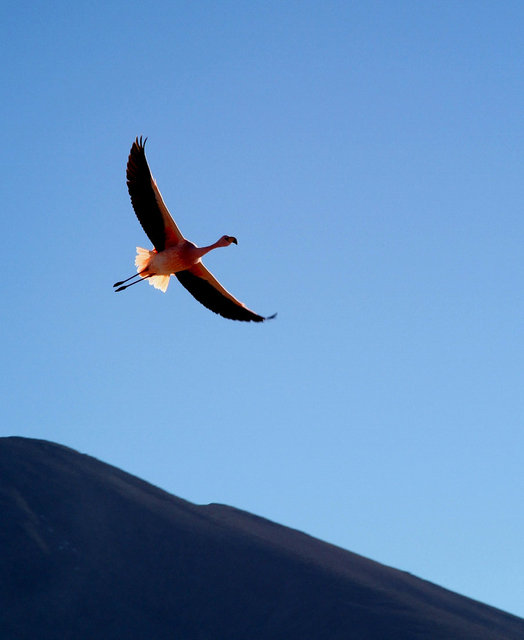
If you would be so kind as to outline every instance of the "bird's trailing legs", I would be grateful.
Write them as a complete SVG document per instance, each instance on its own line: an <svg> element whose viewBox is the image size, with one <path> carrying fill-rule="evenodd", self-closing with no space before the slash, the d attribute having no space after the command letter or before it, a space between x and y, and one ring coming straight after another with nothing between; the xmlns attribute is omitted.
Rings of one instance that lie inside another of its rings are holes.
<svg viewBox="0 0 524 640"><path fill-rule="evenodd" d="M112 287L116 287L115 292L121 291L137 283L150 277L149 275L145 276L141 276L142 271L122 281L116 282ZM140 278L137 280L127 285L121 287L126 282L135 278Z"/></svg>

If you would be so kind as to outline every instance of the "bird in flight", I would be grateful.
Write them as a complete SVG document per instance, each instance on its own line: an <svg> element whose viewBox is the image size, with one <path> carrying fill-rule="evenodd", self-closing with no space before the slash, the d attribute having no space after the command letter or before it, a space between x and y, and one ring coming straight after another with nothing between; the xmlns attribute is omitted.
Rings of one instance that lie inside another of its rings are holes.
<svg viewBox="0 0 524 640"><path fill-rule="evenodd" d="M202 263L202 257L215 248L238 244L235 237L224 235L214 244L204 247L198 247L184 237L167 209L156 183L151 174L145 154L145 140L137 137L131 148L126 170L127 184L133 208L142 227L154 246L153 251L138 247L135 262L137 273L132 276L113 285L118 292L147 279L151 285L163 292L167 290L171 274L175 275L179 281L199 302L212 311L226 318L235 320L259 322L274 318L276 314L266 317L255 313L238 300L221 285Z"/></svg>

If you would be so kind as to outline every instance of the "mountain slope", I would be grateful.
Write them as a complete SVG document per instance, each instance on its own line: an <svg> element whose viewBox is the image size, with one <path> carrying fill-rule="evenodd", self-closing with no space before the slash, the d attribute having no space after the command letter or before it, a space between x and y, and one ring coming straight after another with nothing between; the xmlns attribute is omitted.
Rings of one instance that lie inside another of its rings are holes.
<svg viewBox="0 0 524 640"><path fill-rule="evenodd" d="M221 505L198 506L175 497L116 468L57 444L22 438L0 438L0 637L7 640L41 639L198 640L314 640L319 639L398 640L516 640L524 638L524 620L453 593L435 585L247 513Z"/></svg>

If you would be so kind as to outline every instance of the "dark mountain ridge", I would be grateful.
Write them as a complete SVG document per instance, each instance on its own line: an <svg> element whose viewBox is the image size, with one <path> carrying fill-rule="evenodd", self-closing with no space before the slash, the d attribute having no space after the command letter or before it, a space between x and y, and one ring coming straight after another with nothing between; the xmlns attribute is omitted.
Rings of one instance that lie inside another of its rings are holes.
<svg viewBox="0 0 524 640"><path fill-rule="evenodd" d="M523 640L524 620L265 519L222 505L194 506L114 467L60 445L44 441L13 437L0 439L0 638L7 640L101 639L138 640L182 639L187 640L343 640Z"/></svg>

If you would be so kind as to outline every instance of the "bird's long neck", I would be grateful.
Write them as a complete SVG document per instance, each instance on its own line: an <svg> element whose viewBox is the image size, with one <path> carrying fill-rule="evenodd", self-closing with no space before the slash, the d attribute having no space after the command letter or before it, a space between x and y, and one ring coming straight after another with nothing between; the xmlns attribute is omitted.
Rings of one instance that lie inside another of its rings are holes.
<svg viewBox="0 0 524 640"><path fill-rule="evenodd" d="M203 256L212 250L216 248L226 246L222 241L222 239L219 239L219 240L212 244L208 246L198 248L199 257Z"/></svg>

